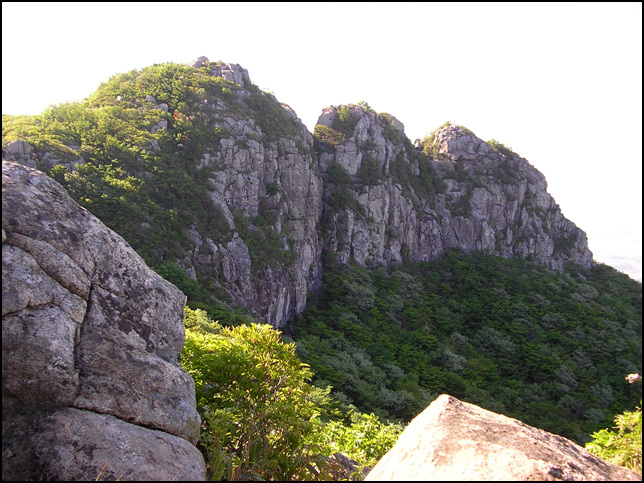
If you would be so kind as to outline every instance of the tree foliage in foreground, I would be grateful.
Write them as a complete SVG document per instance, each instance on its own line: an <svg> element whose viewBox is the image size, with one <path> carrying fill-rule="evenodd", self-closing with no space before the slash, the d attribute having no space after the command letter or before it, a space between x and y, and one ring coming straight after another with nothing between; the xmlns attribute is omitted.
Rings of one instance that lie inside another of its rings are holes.
<svg viewBox="0 0 644 483"><path fill-rule="evenodd" d="M593 441L586 444L586 449L607 461L617 464L642 474L642 403L640 400L640 406L634 411L626 411L622 414L615 417L616 432L605 429L600 430L592 435Z"/></svg>
<svg viewBox="0 0 644 483"><path fill-rule="evenodd" d="M198 409L203 420L199 445L206 458L210 478L214 480L265 479L273 480L332 479L327 457L336 451L344 452L363 465L375 463L394 443L401 430L399 426L384 424L374 415L361 414L351 408L344 414L328 396L329 390L320 390L309 384L312 374L308 366L301 363L295 351L295 344L283 342L279 332L268 325L252 324L229 328L212 321L203 310L185 308L186 339L181 366L190 373L195 382ZM345 425L345 416L352 422Z"/></svg>

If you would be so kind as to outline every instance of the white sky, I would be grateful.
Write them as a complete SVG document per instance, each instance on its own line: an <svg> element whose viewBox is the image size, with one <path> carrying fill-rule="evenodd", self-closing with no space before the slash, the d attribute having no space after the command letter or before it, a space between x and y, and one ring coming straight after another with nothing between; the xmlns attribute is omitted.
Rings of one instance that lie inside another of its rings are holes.
<svg viewBox="0 0 644 483"><path fill-rule="evenodd" d="M549 191L567 217L587 233L594 258L642 281L642 3L261 3L2 3L2 114L38 114L51 104L84 99L112 75L167 61L188 63L200 56L242 65L259 88L272 91L280 101L289 104L312 132L323 107L366 101L378 112L388 112L401 120L411 141L430 132L448 120L465 126L485 141L493 138L512 148L546 176Z"/></svg>

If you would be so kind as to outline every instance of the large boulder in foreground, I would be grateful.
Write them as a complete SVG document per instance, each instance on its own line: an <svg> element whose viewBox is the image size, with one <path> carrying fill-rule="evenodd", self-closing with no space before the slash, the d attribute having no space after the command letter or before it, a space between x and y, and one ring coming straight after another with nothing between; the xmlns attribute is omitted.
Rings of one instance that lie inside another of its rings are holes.
<svg viewBox="0 0 644 483"><path fill-rule="evenodd" d="M192 378L179 366L180 354L184 343L183 312L186 297L174 286L155 274L123 239L72 200L62 186L38 170L2 160L2 478L7 479L87 480L104 479L139 480L205 480L204 459L195 446L200 424Z"/></svg>
<svg viewBox="0 0 644 483"><path fill-rule="evenodd" d="M409 424L393 447L378 463L365 479L369 481L388 481L423 480L427 481L536 480L554 481L563 480L642 480L637 473L602 460L566 438L529 426L517 420L491 412L448 395L441 395Z"/></svg>

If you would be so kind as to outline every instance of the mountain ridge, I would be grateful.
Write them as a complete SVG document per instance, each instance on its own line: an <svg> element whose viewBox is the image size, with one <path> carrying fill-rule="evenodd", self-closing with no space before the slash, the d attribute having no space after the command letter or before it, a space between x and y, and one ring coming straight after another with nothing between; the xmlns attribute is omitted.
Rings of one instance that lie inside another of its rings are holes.
<svg viewBox="0 0 644 483"><path fill-rule="evenodd" d="M365 103L326 107L312 134L304 127L295 112L252 84L248 72L239 66L201 59L199 67L162 64L114 76L84 102L51 107L38 118L3 116L3 156L40 168L62 184L70 196L128 241L160 275L188 295L188 307L231 327L253 320L219 305L221 301L246 309L283 331L285 341L296 340L299 359L313 371L315 388L328 397L325 411L349 418L353 411L370 412L375 417L407 422L438 394L445 393L583 443L591 432L612 423L611 416L636 404L642 392L624 385L623 374L641 371L641 286L592 260L584 231L565 218L548 192L545 177L525 160L495 140L484 142L463 126L447 123L413 144L404 133L404 125L391 114L376 112Z"/></svg>
<svg viewBox="0 0 644 483"><path fill-rule="evenodd" d="M374 111L367 104L326 107L311 134L295 112L252 84L248 71L237 64L213 62L202 56L190 66L162 64L114 76L83 103L58 106L17 127L14 118L3 132L3 157L33 164L63 182L74 198L126 238L152 266L173 263L211 294L247 309L279 328L305 309L308 292L319 286L324 267L354 261L369 268L413 261L430 261L452 248L484 250L504 257L523 256L560 271L569 262L587 268L593 263L585 233L564 217L547 190L545 178L529 163L500 144L485 143L465 128L450 123L414 145L404 134L404 125L391 115Z"/></svg>

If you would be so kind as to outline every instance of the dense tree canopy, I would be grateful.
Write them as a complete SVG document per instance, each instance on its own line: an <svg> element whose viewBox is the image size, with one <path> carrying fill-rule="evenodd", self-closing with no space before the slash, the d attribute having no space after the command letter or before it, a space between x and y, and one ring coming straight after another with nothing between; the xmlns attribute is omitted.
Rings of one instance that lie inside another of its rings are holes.
<svg viewBox="0 0 644 483"><path fill-rule="evenodd" d="M293 326L299 354L315 373L314 383L322 387L330 385L336 398L389 419L407 421L420 412L437 395L443 392L585 444L591 433L611 423L615 414L635 407L641 396L641 390L624 382L625 374L641 371L641 284L607 266L599 264L589 271L577 269L570 274L554 272L524 260L507 260L477 252L467 254L456 250L433 262L391 269L379 268L371 272L354 265L327 272L323 289Z"/></svg>

